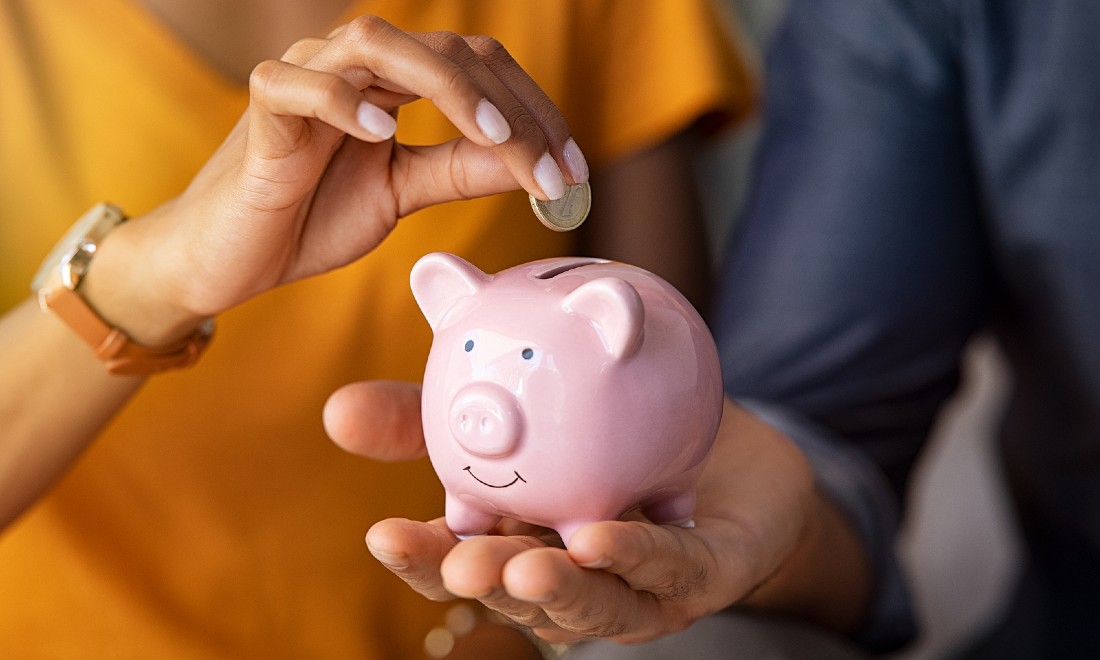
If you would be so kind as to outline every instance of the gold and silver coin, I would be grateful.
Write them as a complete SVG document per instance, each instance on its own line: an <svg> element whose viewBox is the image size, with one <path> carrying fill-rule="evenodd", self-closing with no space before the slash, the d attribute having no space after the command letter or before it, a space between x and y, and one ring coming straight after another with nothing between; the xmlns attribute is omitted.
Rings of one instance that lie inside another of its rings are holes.
<svg viewBox="0 0 1100 660"><path fill-rule="evenodd" d="M570 231L581 225L587 217L591 207L591 188L587 182L568 186L565 195L558 200L544 201L538 199L533 196L529 196L532 209L537 218L547 227L556 231Z"/></svg>

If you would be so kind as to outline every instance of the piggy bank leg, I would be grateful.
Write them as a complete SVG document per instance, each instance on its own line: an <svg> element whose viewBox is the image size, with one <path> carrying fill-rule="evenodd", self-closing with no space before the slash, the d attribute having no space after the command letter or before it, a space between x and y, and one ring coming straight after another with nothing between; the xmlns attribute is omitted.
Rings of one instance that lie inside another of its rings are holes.
<svg viewBox="0 0 1100 660"><path fill-rule="evenodd" d="M685 492L671 493L665 493L643 504L641 508L644 515L655 523L673 525L684 527L694 527L693 515L696 503L696 495L695 490Z"/></svg>
<svg viewBox="0 0 1100 660"><path fill-rule="evenodd" d="M448 493L445 500L445 517L448 528L458 537L462 539L486 533L494 527L499 521L501 516L497 514L488 512L482 508L471 505L459 498Z"/></svg>

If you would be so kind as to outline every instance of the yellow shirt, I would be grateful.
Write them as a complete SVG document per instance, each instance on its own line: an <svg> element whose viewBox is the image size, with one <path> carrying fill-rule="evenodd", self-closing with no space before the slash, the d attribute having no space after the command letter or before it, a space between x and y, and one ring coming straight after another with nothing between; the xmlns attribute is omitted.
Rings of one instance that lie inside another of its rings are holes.
<svg viewBox="0 0 1100 660"><path fill-rule="evenodd" d="M389 515L428 520L442 513L442 491L428 463L379 464L344 454L325 438L319 419L327 394L349 381L372 378L420 380L431 335L407 288L408 270L419 256L438 249L459 254L488 271L571 250L567 236L546 231L532 218L524 193L439 206L405 218L380 249L348 268L271 292L222 315L214 345L195 369L154 377L44 499L0 537L0 657L389 658L417 655L425 633L439 622L441 607L417 595L372 559L361 541L369 524ZM247 103L247 91L221 78L131 0L4 0L0 13L0 311L25 298L27 283L43 254L84 209L106 198L139 215L180 192L227 133ZM709 111L742 112L748 104L747 76L721 37L715 14L703 2L520 0L505 2L396 0L362 3L348 15L371 12L411 31L440 29L496 35L560 106L593 167L660 140ZM425 102L402 109L398 138L410 142L435 142L455 135L454 129Z"/></svg>

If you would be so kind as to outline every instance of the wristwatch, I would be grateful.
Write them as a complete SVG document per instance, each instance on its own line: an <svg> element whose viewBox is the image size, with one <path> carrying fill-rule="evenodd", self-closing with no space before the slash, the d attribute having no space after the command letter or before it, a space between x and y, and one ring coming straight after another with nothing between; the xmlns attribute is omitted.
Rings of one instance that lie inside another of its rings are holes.
<svg viewBox="0 0 1100 660"><path fill-rule="evenodd" d="M79 292L80 283L88 270L98 245L109 232L127 219L119 206L101 202L84 214L53 249L40 267L31 284L31 291L36 293L41 307L54 313L91 347L110 373L126 375L145 375L170 369L190 366L196 362L213 336L213 320L209 319L190 335L167 346L149 347L134 343L122 330L112 327L97 314Z"/></svg>

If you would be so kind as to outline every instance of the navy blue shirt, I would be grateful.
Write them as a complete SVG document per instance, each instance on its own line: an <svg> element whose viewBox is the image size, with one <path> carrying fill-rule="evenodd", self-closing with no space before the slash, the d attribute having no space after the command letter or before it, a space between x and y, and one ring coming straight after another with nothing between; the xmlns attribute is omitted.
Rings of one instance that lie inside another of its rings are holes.
<svg viewBox="0 0 1100 660"><path fill-rule="evenodd" d="M963 347L978 332L995 335L1009 362L1015 386L1000 436L1001 455L1026 545L1024 578L991 653L1004 657L1100 657L1100 2L1089 0L794 0L768 52L764 129L751 195L725 261L714 321L728 392L799 441L814 462L820 483L845 507L866 540L877 578L875 607L860 638L873 649L894 647L914 634L912 615L891 546L908 477L939 409L956 387Z"/></svg>

